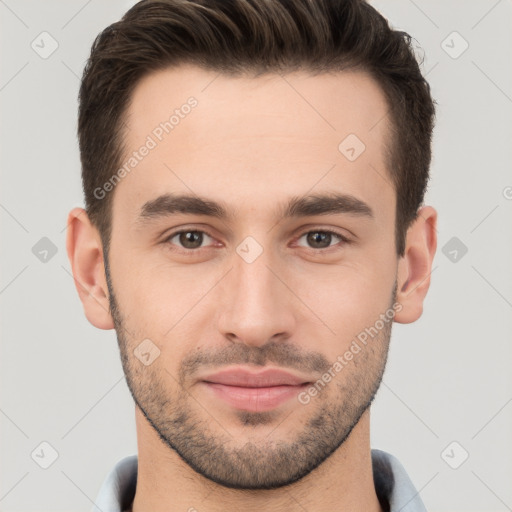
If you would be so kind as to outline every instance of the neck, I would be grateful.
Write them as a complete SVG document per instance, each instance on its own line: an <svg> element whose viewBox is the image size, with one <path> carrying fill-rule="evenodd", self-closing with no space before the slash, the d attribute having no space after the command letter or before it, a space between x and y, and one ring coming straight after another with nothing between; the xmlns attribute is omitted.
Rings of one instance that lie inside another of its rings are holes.
<svg viewBox="0 0 512 512"><path fill-rule="evenodd" d="M136 406L136 414L138 449L138 471L136 492L132 508L132 512L175 512L179 511L222 512L240 510L248 512L258 511L317 512L328 510L359 512L382 512L375 490L372 467L369 433L370 409L366 411L345 442L324 462L301 480L284 487L268 490L243 490L227 488L209 480L197 473L180 458L178 454L164 444Z"/></svg>

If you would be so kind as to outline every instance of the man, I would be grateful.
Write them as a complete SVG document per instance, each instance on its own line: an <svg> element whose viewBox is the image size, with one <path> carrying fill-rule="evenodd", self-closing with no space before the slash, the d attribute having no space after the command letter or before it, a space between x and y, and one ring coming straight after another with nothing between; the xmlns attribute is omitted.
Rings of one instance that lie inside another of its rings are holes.
<svg viewBox="0 0 512 512"><path fill-rule="evenodd" d="M135 402L138 454L121 460L106 479L95 503L95 510L146 512L263 510L268 511L425 511L421 498L397 458L370 447L370 409L385 368L393 321L410 324L421 316L436 247L436 210L422 204L429 173L434 105L405 33L392 31L383 17L365 2L358 0L168 0L140 2L96 38L81 84L78 128L86 206L70 211L67 250L87 319L99 329L115 328L127 383Z"/></svg>

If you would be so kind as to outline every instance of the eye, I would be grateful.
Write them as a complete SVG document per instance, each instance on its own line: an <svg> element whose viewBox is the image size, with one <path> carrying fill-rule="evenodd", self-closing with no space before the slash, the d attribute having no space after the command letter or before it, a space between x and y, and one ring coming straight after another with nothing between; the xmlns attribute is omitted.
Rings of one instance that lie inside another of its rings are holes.
<svg viewBox="0 0 512 512"><path fill-rule="evenodd" d="M204 248L216 241L214 238L204 231L193 229L183 229L170 234L167 238L163 240L163 243L174 246L178 249L184 249L185 251L197 251ZM314 250L321 250L333 247L341 242L345 244L351 244L350 240L341 234L331 230L312 230L301 235L298 239L297 246L307 247ZM305 243L299 242L305 238Z"/></svg>
<svg viewBox="0 0 512 512"><path fill-rule="evenodd" d="M342 235L336 232L328 230L314 230L303 234L299 239L300 240L305 237L307 245L307 247L314 249L323 249L331 247L331 243L335 240L341 241L348 244L350 240ZM298 245L305 246L300 244Z"/></svg>
<svg viewBox="0 0 512 512"><path fill-rule="evenodd" d="M213 240L213 238L209 235L203 231L195 230L181 230L183 231L176 232L170 235L164 242L169 243L180 246L185 249L192 250L201 248L204 241Z"/></svg>

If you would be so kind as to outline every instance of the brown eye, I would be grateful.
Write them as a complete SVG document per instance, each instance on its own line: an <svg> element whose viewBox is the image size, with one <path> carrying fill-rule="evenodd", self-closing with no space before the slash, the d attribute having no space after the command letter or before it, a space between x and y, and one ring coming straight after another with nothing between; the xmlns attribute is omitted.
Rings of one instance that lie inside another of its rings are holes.
<svg viewBox="0 0 512 512"><path fill-rule="evenodd" d="M332 237L331 233L319 232L312 232L307 234L307 241L309 245L313 248L322 248L329 247L331 243Z"/></svg>
<svg viewBox="0 0 512 512"><path fill-rule="evenodd" d="M312 249L323 249L328 248L334 245L338 242L342 241L349 244L349 240L345 237L335 232L326 230L318 230L316 231L311 231L303 234L299 239L300 240L304 238L306 239L306 246ZM302 243L298 245L304 246ZM333 241L336 242L333 245Z"/></svg>
<svg viewBox="0 0 512 512"><path fill-rule="evenodd" d="M194 249L199 247L202 245L203 239L202 233L195 231L191 231L187 232L184 232L179 235L179 240L183 247L190 249Z"/></svg>
<svg viewBox="0 0 512 512"><path fill-rule="evenodd" d="M201 248L205 239L211 239L211 237L205 233L201 231L193 230L186 230L179 232L175 233L169 237L166 241L168 243L177 245L182 248L191 250Z"/></svg>

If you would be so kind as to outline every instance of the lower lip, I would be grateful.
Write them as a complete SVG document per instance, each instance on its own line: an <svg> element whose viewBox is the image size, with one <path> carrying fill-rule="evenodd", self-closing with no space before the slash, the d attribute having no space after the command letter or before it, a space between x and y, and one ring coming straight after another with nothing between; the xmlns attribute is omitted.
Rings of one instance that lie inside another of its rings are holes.
<svg viewBox="0 0 512 512"><path fill-rule="evenodd" d="M308 384L298 385L286 385L258 388L232 386L209 382L203 382L217 396L233 407L244 410L254 412L261 412L271 410L286 402L292 398L297 396Z"/></svg>

